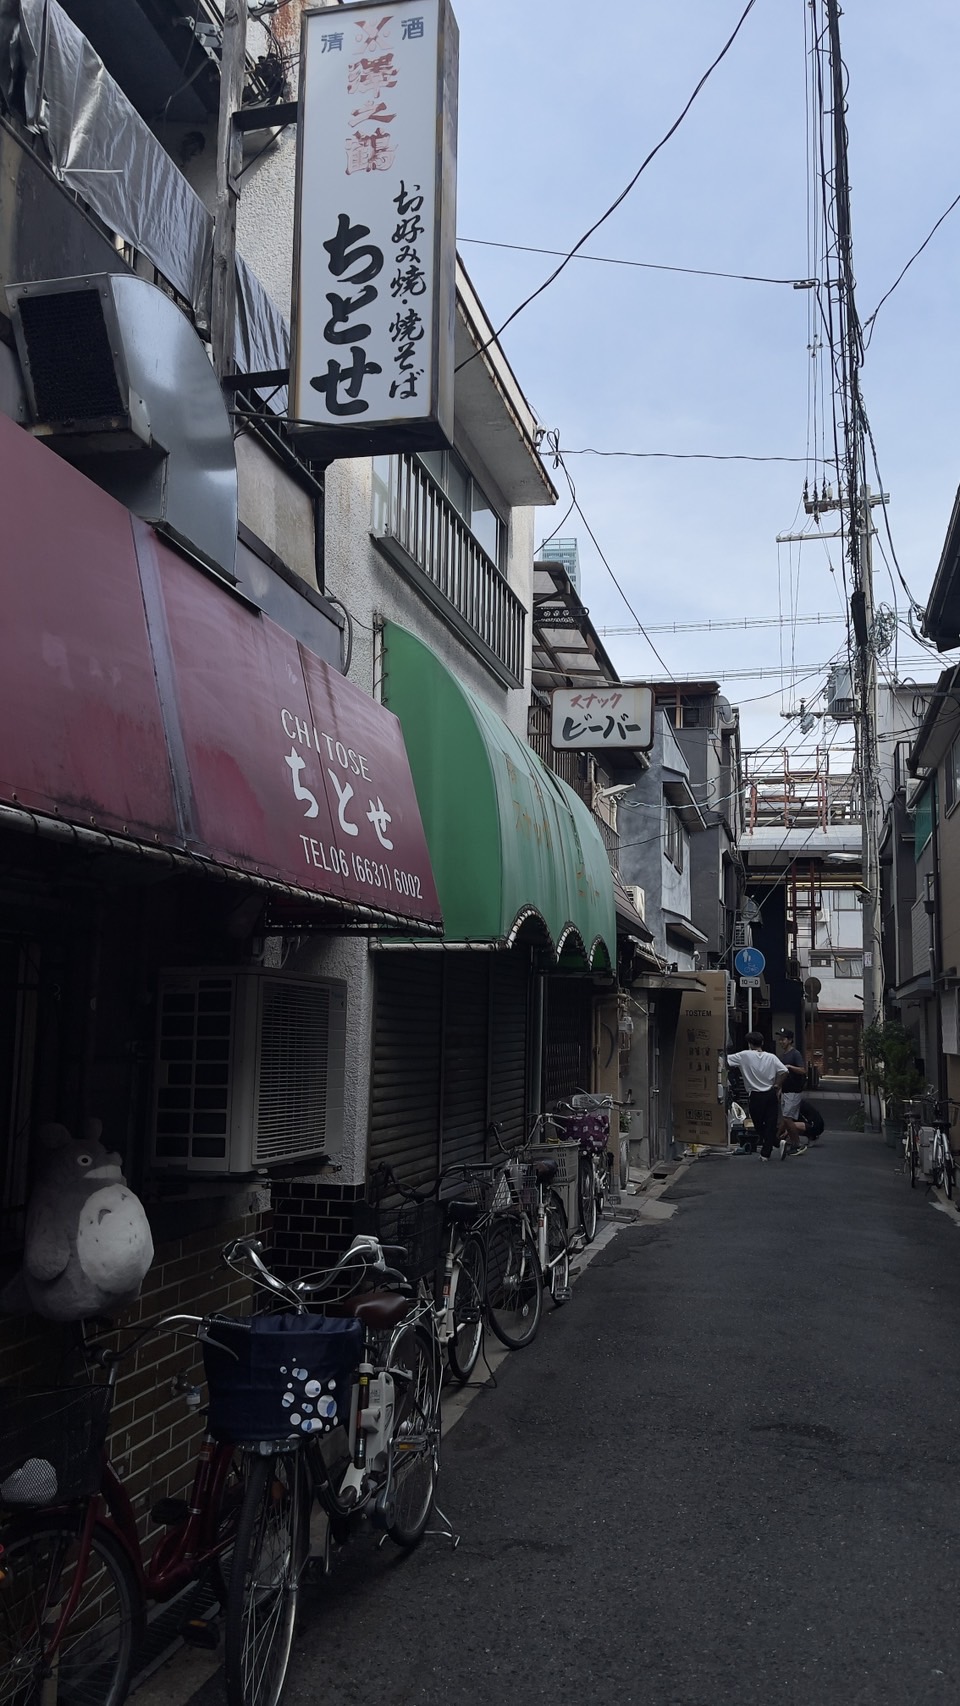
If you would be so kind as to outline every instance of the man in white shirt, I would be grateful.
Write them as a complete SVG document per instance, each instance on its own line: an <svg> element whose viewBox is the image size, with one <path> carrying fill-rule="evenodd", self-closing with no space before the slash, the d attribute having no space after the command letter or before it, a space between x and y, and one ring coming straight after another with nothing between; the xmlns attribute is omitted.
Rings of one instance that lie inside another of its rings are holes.
<svg viewBox="0 0 960 1706"><path fill-rule="evenodd" d="M755 1133L760 1143L762 1161L769 1161L773 1146L776 1140L780 1109L780 1086L788 1075L787 1066L774 1054L765 1049L762 1034L753 1030L746 1038L748 1046L745 1050L726 1055L727 1065L739 1068L748 1092L749 1110Z"/></svg>

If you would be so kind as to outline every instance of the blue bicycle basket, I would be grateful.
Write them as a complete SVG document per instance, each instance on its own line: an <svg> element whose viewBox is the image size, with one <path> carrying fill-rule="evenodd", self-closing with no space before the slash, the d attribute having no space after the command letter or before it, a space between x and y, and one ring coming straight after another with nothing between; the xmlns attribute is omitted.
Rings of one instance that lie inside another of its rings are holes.
<svg viewBox="0 0 960 1706"><path fill-rule="evenodd" d="M279 1312L244 1319L213 1317L209 1324L212 1342L204 1341L203 1354L209 1397L208 1428L215 1437L237 1444L282 1440L298 1436L322 1435L349 1421L351 1377L361 1360L363 1329L357 1320Z"/></svg>

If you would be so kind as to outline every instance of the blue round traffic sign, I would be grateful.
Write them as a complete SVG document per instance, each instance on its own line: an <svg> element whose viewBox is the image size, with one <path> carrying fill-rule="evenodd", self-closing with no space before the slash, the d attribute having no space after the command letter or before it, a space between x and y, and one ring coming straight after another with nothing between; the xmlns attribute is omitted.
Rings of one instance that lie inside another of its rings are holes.
<svg viewBox="0 0 960 1706"><path fill-rule="evenodd" d="M759 950L752 947L745 947L737 952L734 963L736 971L742 977L759 977L765 969L765 955Z"/></svg>

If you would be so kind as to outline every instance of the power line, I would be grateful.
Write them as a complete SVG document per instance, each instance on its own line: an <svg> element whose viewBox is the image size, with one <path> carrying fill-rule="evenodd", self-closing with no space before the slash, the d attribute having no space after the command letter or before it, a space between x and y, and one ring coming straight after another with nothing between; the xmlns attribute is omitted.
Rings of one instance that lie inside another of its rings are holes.
<svg viewBox="0 0 960 1706"><path fill-rule="evenodd" d="M605 211L586 231L543 283L527 296L511 313L492 336L454 369L458 372L497 341L509 324L552 284L593 234L625 200L654 158L677 131L710 77L729 51L757 0L748 1L734 29L721 50L702 76L678 117L659 141L647 155L627 185Z"/></svg>
<svg viewBox="0 0 960 1706"><path fill-rule="evenodd" d="M670 673L663 681L658 678L648 678L651 685L662 685L666 682L685 683L716 679L721 676L726 680L738 680L780 678L806 678L828 671L832 664L828 662L815 665L782 664L774 666L721 668L712 672L701 671L679 675ZM901 668L925 667L926 658L907 658L901 660Z"/></svg>
<svg viewBox="0 0 960 1706"><path fill-rule="evenodd" d="M669 675L669 667L647 634L645 629L598 542L595 534L581 507L572 477L564 461L559 448L559 434L547 435L553 451L555 467L562 468L571 495L572 505L580 516L604 566L635 622L640 633L646 638L647 642L661 666Z"/></svg>
<svg viewBox="0 0 960 1706"><path fill-rule="evenodd" d="M680 453L657 451L605 450L593 447L576 449L564 449L564 455L590 455L607 458L731 461L754 463L798 463L805 464L810 460L807 456L759 455L740 453Z"/></svg>
<svg viewBox="0 0 960 1706"><path fill-rule="evenodd" d="M898 287L908 270L927 246L941 225L960 202L959 193L936 222L927 236L907 262L894 282L881 299L864 324L863 329L868 346L872 335L873 326L880 309Z"/></svg>
<svg viewBox="0 0 960 1706"><path fill-rule="evenodd" d="M457 237L457 243L491 247L504 250L563 257L580 261L704 277L709 277L790 287L796 289L813 289L817 281L811 279L783 278L665 264L647 262L624 258L580 253L551 248L488 240Z"/></svg>
<svg viewBox="0 0 960 1706"><path fill-rule="evenodd" d="M761 618L745 618L659 624L647 624L645 630L646 634L750 629L775 627L789 624L806 625L838 624L845 621L844 611L832 613L820 613L800 615L794 617L784 616ZM601 636L629 635L637 631L632 627L600 627L597 631Z"/></svg>

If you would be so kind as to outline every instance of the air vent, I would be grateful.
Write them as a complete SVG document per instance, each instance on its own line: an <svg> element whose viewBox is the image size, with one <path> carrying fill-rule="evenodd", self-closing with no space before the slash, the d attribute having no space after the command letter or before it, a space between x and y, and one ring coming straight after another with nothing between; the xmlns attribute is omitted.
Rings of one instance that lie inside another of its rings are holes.
<svg viewBox="0 0 960 1706"><path fill-rule="evenodd" d="M35 418L44 423L68 423L125 417L128 406L119 384L104 313L104 299L97 289L81 289L64 292L21 296L18 306Z"/></svg>
<svg viewBox="0 0 960 1706"><path fill-rule="evenodd" d="M342 1017L342 998L336 1003L337 989L329 984L265 982L262 992L258 1086L254 1164L263 1164L328 1150L328 1115L334 1078L337 1093L333 1100L342 1110L343 1088L342 1024L331 1026L333 1008Z"/></svg>
<svg viewBox="0 0 960 1706"><path fill-rule="evenodd" d="M166 294L145 280L122 271L7 285L0 295L12 324L33 433L117 500L217 572L235 576L237 529L237 473L232 424L217 377L194 326Z"/></svg>
<svg viewBox="0 0 960 1706"><path fill-rule="evenodd" d="M345 1046L345 985L329 981L287 979L277 973L196 971L162 973L157 1028L152 1153L157 1170L213 1174L240 1174L339 1150L342 1134Z"/></svg>

